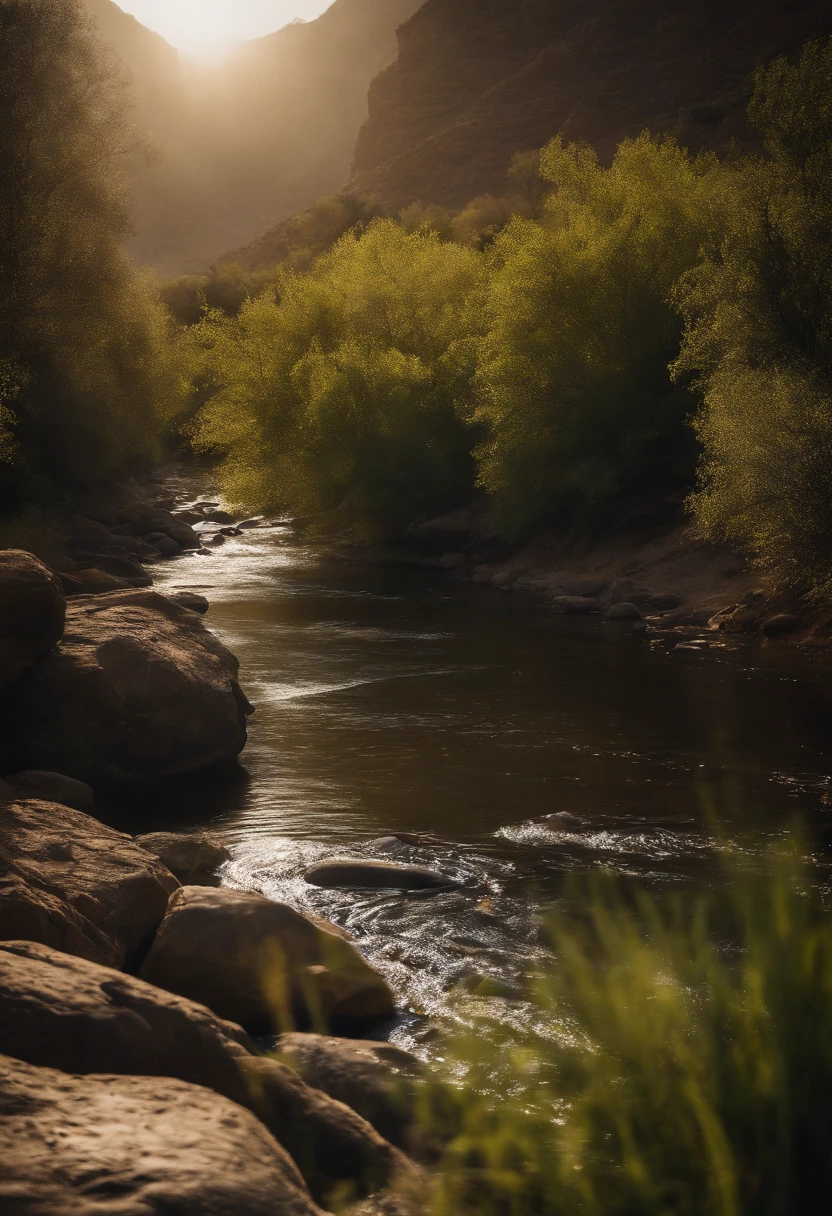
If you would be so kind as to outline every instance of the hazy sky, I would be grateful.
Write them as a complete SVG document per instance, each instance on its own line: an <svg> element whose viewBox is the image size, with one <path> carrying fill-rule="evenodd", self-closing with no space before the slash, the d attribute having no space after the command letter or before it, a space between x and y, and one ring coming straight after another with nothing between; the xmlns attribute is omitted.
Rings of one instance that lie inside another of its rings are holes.
<svg viewBox="0 0 832 1216"><path fill-rule="evenodd" d="M191 55L217 57L240 40L270 33L296 18L312 19L328 8L333 0L117 0L119 7L159 33L180 50Z"/></svg>

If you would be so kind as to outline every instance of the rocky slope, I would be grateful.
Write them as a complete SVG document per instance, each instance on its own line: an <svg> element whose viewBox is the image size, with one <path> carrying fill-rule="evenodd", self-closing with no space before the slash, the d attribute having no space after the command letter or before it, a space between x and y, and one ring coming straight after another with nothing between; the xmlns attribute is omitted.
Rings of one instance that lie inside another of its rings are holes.
<svg viewBox="0 0 832 1216"><path fill-rule="evenodd" d="M84 0L101 34L131 71L137 96L140 120L163 155L156 165L132 165L137 232L130 249L138 261L168 275L202 269L227 250L245 244L274 224L341 186L347 176L357 133L367 112L367 88L373 77L395 57L395 28L414 12L420 0L337 0L320 18L307 23L299 22L243 46L223 67L190 66L166 43L108 0Z"/></svg>
<svg viewBox="0 0 832 1216"><path fill-rule="evenodd" d="M399 58L371 84L368 118L359 135L349 190L364 192L396 208L418 199L457 208L482 192L501 192L513 153L540 146L560 130L570 139L588 140L607 158L621 138L647 129L674 133L693 148L751 139L743 118L751 73L758 64L778 54L795 52L808 38L832 34L832 11L825 0L736 0L728 5L714 0L429 0L399 32Z"/></svg>

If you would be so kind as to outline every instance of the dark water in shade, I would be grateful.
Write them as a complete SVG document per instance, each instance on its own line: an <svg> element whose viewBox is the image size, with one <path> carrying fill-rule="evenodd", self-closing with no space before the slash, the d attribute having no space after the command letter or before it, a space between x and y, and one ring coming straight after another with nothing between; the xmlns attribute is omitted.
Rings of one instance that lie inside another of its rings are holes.
<svg viewBox="0 0 832 1216"><path fill-rule="evenodd" d="M752 856L802 813L821 834L828 827L832 756L829 676L825 668L788 650L756 647L672 652L622 623L558 616L534 600L455 583L431 572L348 567L297 543L290 528L278 525L247 533L210 557L187 557L159 568L159 589L198 589L213 602L207 622L241 659L243 687L257 708L244 761L247 778L226 782L213 778L174 797L181 823L221 829L234 852L224 880L323 914L353 931L365 954L388 975L403 1011L390 1033L395 1042L431 1053L430 1026L468 1018L476 1008L523 1030L532 1015L522 995L523 979L544 960L540 915L560 902L567 875L598 868L691 891L721 881L719 857L735 849ZM459 889L430 896L318 890L302 880L310 863L332 856L382 856L375 839L402 830L431 838L398 857L440 867L459 879ZM482 976L500 981L501 997L469 997ZM143 813L144 830L175 824L170 807L157 806L157 823ZM722 827L715 835L707 808L716 806Z"/></svg>

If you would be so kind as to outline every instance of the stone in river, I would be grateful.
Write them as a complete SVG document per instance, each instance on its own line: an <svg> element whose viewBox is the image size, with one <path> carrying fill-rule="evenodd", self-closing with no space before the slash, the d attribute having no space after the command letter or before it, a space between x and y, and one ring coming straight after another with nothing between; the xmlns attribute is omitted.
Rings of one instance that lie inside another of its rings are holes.
<svg viewBox="0 0 832 1216"><path fill-rule="evenodd" d="M569 615L582 615L596 612L598 608L598 600L588 597L563 595L554 597L549 601L555 610Z"/></svg>
<svg viewBox="0 0 832 1216"><path fill-rule="evenodd" d="M357 859L346 859L326 862L312 867L305 875L306 882L312 885L330 888L364 888L417 890L446 888L455 884L453 879L446 874L424 867L402 865L392 862Z"/></svg>
<svg viewBox="0 0 832 1216"><path fill-rule="evenodd" d="M334 1024L359 1028L391 1017L395 1005L388 984L338 931L254 892L187 886L176 892L139 975L146 981L208 1006L216 1013L257 1033L277 1028L288 1010L306 1026L317 1015Z"/></svg>
<svg viewBox="0 0 832 1216"><path fill-rule="evenodd" d="M614 620L641 620L642 615L639 609L634 603L623 601L613 604L607 608L605 615L607 619Z"/></svg>
<svg viewBox="0 0 832 1216"><path fill-rule="evenodd" d="M59 642L64 630L66 608L64 592L59 578L31 553L15 550L0 551L0 691L12 684L21 674L40 660Z"/></svg>
<svg viewBox="0 0 832 1216"><path fill-rule="evenodd" d="M164 1077L121 1076L105 1074L78 1076L0 1056L0 1208L11 1216L77 1216L94 1213L129 1216L192 1213L213 1216L321 1216L290 1156L251 1112L204 1087Z"/></svg>
<svg viewBox="0 0 832 1216"><path fill-rule="evenodd" d="M800 626L800 617L794 614L782 613L767 619L762 627L763 634L767 637L775 637L784 636L793 632Z"/></svg>
<svg viewBox="0 0 832 1216"><path fill-rule="evenodd" d="M238 662L192 611L153 591L120 591L101 596L72 598L67 610L67 624L62 643L15 687L15 725L23 767L66 773L95 787L165 778L236 758L246 743L246 717L252 710L237 684Z"/></svg>
<svg viewBox="0 0 832 1216"><path fill-rule="evenodd" d="M203 834L185 834L158 832L137 837L135 843L157 858L183 885L202 886L218 886L217 869L232 856L222 843Z"/></svg>
<svg viewBox="0 0 832 1216"><path fill-rule="evenodd" d="M210 602L206 597L196 593L185 591L179 591L171 594L170 598L187 609L201 615L205 615L209 612L210 606Z"/></svg>

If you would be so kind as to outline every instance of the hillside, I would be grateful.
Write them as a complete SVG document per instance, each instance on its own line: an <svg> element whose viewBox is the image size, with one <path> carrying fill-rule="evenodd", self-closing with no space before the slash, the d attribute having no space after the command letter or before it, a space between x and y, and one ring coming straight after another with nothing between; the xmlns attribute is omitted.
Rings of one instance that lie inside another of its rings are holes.
<svg viewBox="0 0 832 1216"><path fill-rule="evenodd" d="M305 207L320 195L339 189L347 176L358 130L366 114L369 81L396 55L395 28L413 13L419 0L337 0L319 19L306 23L298 22L243 46L223 67L198 67L183 61L173 49L108 0L85 0L103 38L113 44L134 78L141 120L163 155L157 165L136 167L134 173L136 233L131 249L138 262L167 275L203 268L228 249L247 243L275 223Z"/></svg>
<svg viewBox="0 0 832 1216"><path fill-rule="evenodd" d="M370 85L368 118L359 135L348 190L365 193L395 208L419 199L457 208L480 193L501 191L513 152L543 145L556 132L591 142L607 157L621 138L644 129L673 132L692 147L750 139L743 118L750 74L761 61L796 50L810 37L832 33L832 12L827 0L592 0L429 0L399 32L399 58Z"/></svg>

